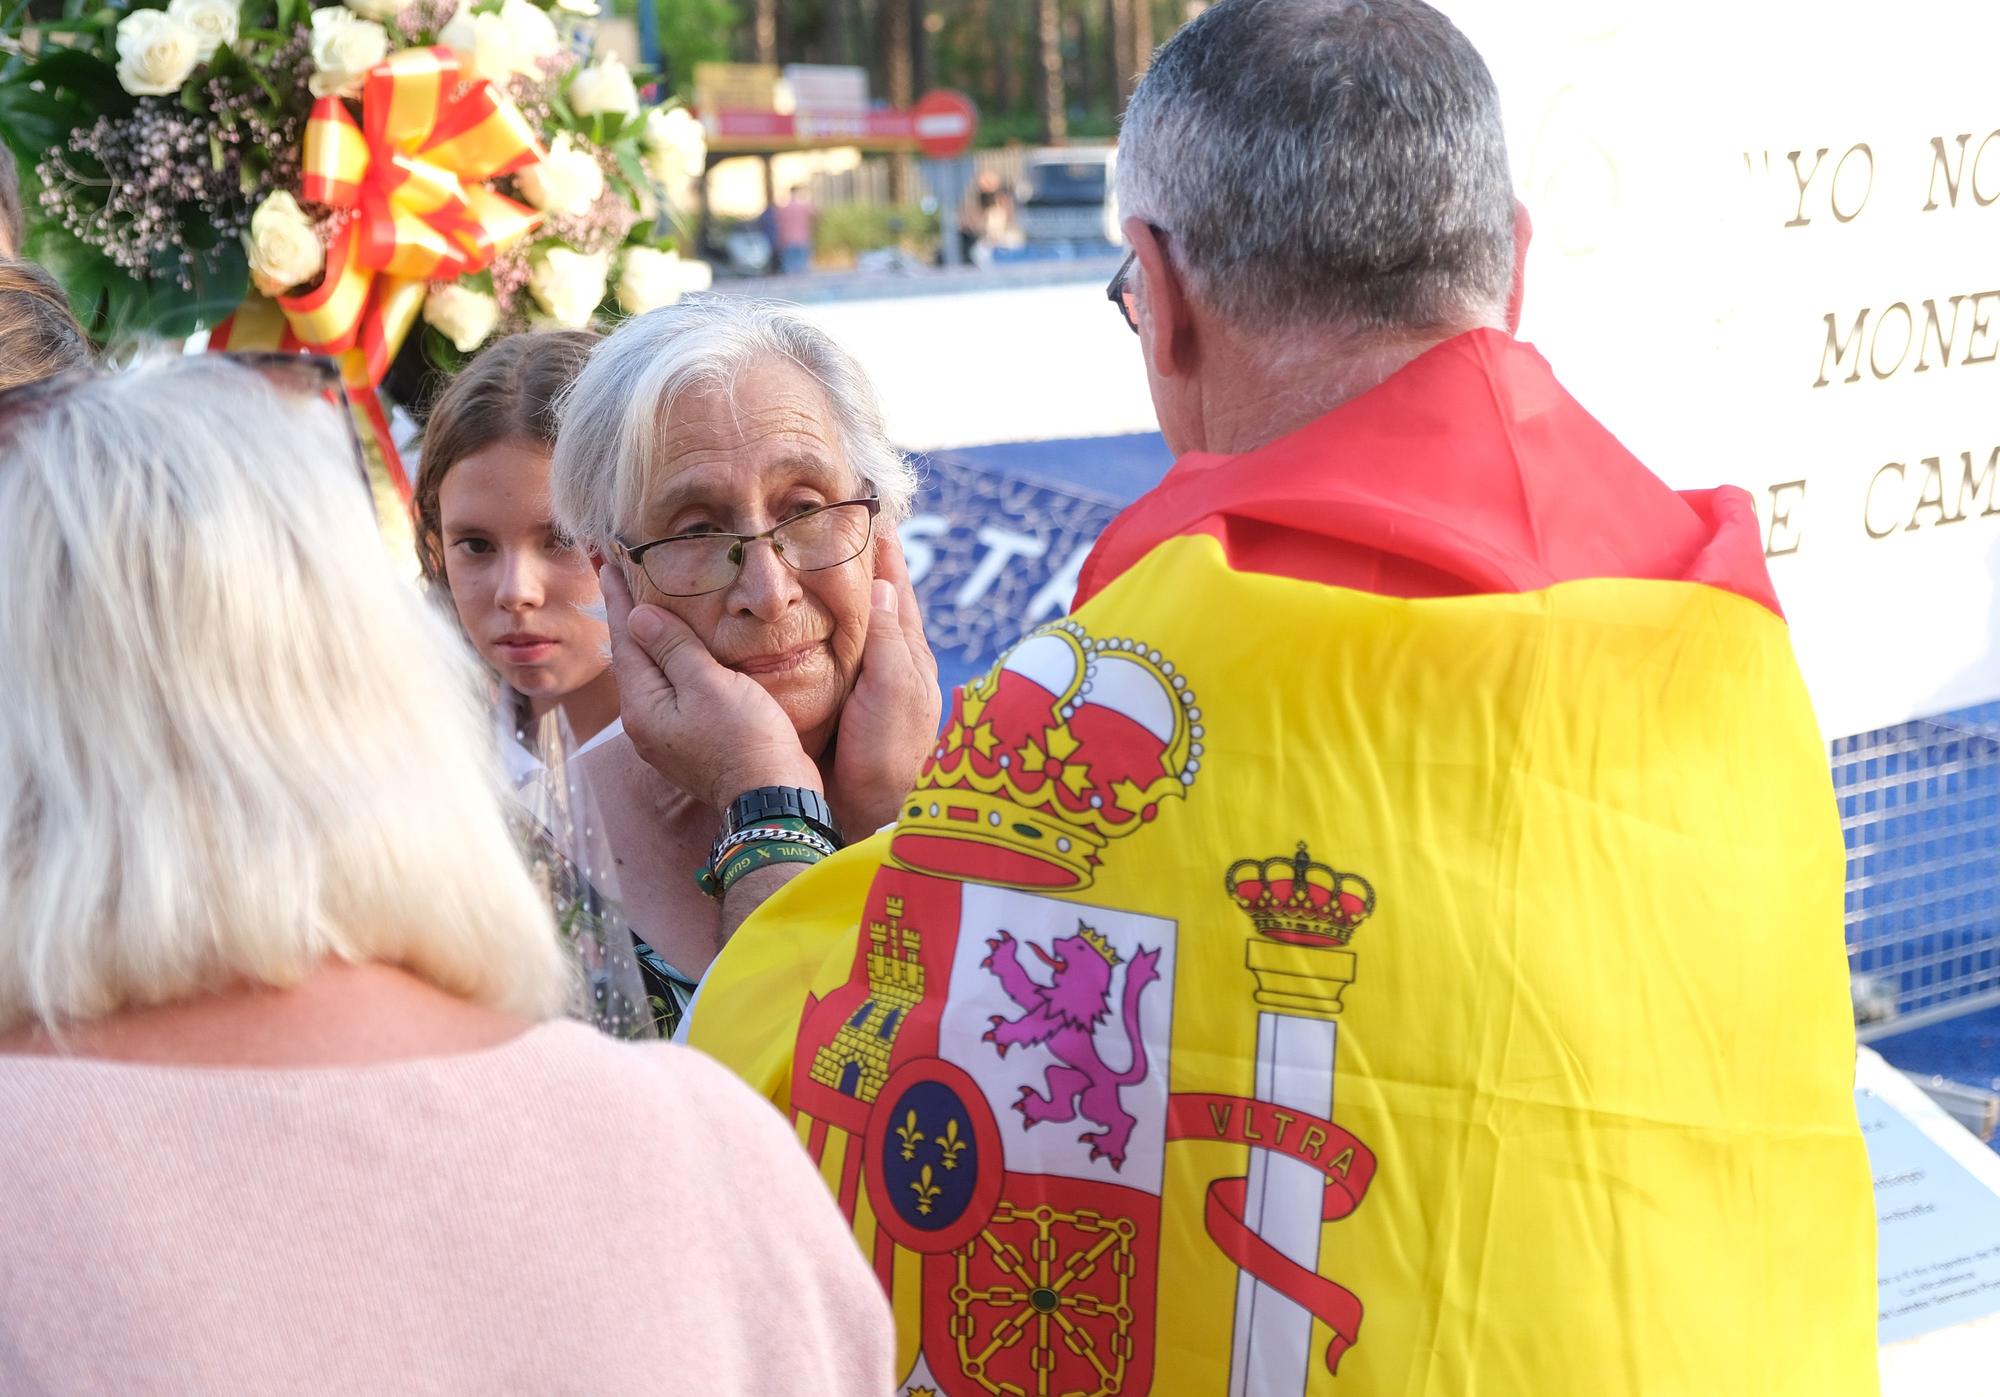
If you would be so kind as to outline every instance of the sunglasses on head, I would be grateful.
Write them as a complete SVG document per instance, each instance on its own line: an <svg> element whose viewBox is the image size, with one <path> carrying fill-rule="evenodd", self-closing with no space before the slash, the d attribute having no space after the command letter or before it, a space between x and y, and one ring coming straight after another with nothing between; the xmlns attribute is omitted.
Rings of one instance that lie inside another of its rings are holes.
<svg viewBox="0 0 2000 1397"><path fill-rule="evenodd" d="M338 362L322 355L289 354L275 351L242 351L221 356L228 362L253 372L278 391L294 398L317 398L337 406L351 446L357 471L365 490L369 487L366 459ZM0 391L0 432L38 412L48 410L83 385L114 376L102 368L91 366L71 369L47 378Z"/></svg>

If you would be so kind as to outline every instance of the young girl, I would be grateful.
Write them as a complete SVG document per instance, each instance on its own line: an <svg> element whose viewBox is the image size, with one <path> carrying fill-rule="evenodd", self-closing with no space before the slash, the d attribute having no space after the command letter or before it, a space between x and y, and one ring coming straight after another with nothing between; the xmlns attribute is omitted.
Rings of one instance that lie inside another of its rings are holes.
<svg viewBox="0 0 2000 1397"><path fill-rule="evenodd" d="M549 462L556 431L554 403L583 368L597 337L585 331L523 333L500 341L476 358L438 399L427 422L415 495L420 560L429 583L446 591L465 633L499 680L499 721L510 778L527 799L543 770L535 735L545 716L559 709L575 746L565 754L572 761L622 731L600 594L591 561L555 528L549 501ZM537 856L548 864L558 919L575 938L578 917L594 918L607 910L597 884L600 861L568 846L579 831L542 829ZM653 1027L671 1033L694 987L636 935L632 940ZM600 982L595 1017L601 1026L625 1032Z"/></svg>
<svg viewBox="0 0 2000 1397"><path fill-rule="evenodd" d="M582 369L596 337L587 332L521 334L498 342L466 368L436 403L427 423L416 493L420 560L428 581L447 590L464 632L502 684L501 708L510 774L524 781L536 768L528 735L543 715L559 705L577 744L585 748L617 731L618 703L596 578L588 559L556 531L548 501L548 466L555 434L554 401Z"/></svg>

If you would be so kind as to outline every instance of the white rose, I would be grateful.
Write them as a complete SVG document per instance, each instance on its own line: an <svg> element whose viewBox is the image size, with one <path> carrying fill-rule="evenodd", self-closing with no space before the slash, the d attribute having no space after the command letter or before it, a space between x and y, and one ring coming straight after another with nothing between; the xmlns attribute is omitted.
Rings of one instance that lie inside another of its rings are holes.
<svg viewBox="0 0 2000 1397"><path fill-rule="evenodd" d="M402 7L402 0L342 0L346 7L364 19L386 23L394 18Z"/></svg>
<svg viewBox="0 0 2000 1397"><path fill-rule="evenodd" d="M176 92L201 59L202 37L179 19L159 10L138 10L127 15L117 25L115 43L120 58L115 72L122 86L133 95L163 95Z"/></svg>
<svg viewBox="0 0 2000 1397"><path fill-rule="evenodd" d="M556 8L567 13L587 17L596 17L602 13L596 0L556 0Z"/></svg>
<svg viewBox="0 0 2000 1397"><path fill-rule="evenodd" d="M311 11L310 55L315 71L307 83L315 98L335 94L346 96L358 95L368 71L382 61L390 49L388 36L381 23L360 19L343 7L335 6Z"/></svg>
<svg viewBox="0 0 2000 1397"><path fill-rule="evenodd" d="M586 327L605 295L608 276L608 254L582 254L568 247L554 246L538 254L531 264L529 288L535 300L553 322L566 328L579 329Z"/></svg>
<svg viewBox="0 0 2000 1397"><path fill-rule="evenodd" d="M568 90L568 101L573 112L580 117L603 113L629 117L637 112L639 103L633 79L622 61L615 56L609 56L599 63L577 71Z"/></svg>
<svg viewBox="0 0 2000 1397"><path fill-rule="evenodd" d="M427 294L423 310L424 319L448 338L461 353L470 353L486 340L496 327L500 313L496 297L459 284L434 285Z"/></svg>
<svg viewBox="0 0 2000 1397"><path fill-rule="evenodd" d="M606 185L603 169L589 152L575 148L570 133L563 132L556 135L542 161L517 173L516 186L532 206L553 216L578 216L587 212L603 194Z"/></svg>
<svg viewBox="0 0 2000 1397"><path fill-rule="evenodd" d="M626 250L621 274L616 290L619 305L629 313L636 314L676 303L685 293L709 289L713 274L707 263L697 260L683 261L677 252L644 247L633 247Z"/></svg>
<svg viewBox="0 0 2000 1397"><path fill-rule="evenodd" d="M642 138L642 163L649 177L670 190L682 181L700 175L706 158L706 135L701 124L687 108L678 106L670 109L656 108L648 112Z"/></svg>
<svg viewBox="0 0 2000 1397"><path fill-rule="evenodd" d="M530 0L504 0L499 17L513 36L517 49L532 65L533 61L550 57L561 51L562 43L548 14Z"/></svg>
<svg viewBox="0 0 2000 1397"><path fill-rule="evenodd" d="M170 0L166 13L195 32L200 42L199 59L207 62L221 46L234 44L238 38L240 19L240 0Z"/></svg>
<svg viewBox="0 0 2000 1397"><path fill-rule="evenodd" d="M461 76L467 80L484 79L503 84L517 71L532 71L532 64L519 55L512 34L497 14L474 14L463 4L439 33L439 42L456 51L461 67Z"/></svg>
<svg viewBox="0 0 2000 1397"><path fill-rule="evenodd" d="M247 240L250 275L258 290L269 296L278 296L317 277L325 266L325 250L310 220L290 193L280 192L270 196L253 212Z"/></svg>
<svg viewBox="0 0 2000 1397"><path fill-rule="evenodd" d="M460 59L463 76L503 84L515 74L538 79L542 74L537 60L554 55L562 46L548 15L527 0L509 0L500 12L473 13L469 4L462 4L439 34L439 42L456 50Z"/></svg>

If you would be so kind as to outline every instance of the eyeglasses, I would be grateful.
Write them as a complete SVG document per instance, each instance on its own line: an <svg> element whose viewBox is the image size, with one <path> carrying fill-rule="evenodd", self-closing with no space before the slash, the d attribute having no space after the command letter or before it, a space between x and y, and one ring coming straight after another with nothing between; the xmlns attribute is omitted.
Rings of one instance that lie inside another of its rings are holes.
<svg viewBox="0 0 2000 1397"><path fill-rule="evenodd" d="M229 352L228 361L254 372L278 390L292 396L322 398L337 405L363 489L369 488L365 455L354 422L338 362L329 357L266 351ZM53 376L0 391L0 428L54 405L80 386L110 376L96 365L70 369Z"/></svg>
<svg viewBox="0 0 2000 1397"><path fill-rule="evenodd" d="M817 506L756 535L721 533L682 534L633 546L617 539L619 548L643 569L652 586L667 597L702 596L726 588L736 579L750 544L765 540L782 562L798 573L834 568L859 556L869 544L881 500L871 496Z"/></svg>
<svg viewBox="0 0 2000 1397"><path fill-rule="evenodd" d="M1136 250L1128 254L1108 284L1106 290L1106 298L1118 306L1127 324L1135 334L1139 331L1135 297L1127 283L1136 258Z"/></svg>

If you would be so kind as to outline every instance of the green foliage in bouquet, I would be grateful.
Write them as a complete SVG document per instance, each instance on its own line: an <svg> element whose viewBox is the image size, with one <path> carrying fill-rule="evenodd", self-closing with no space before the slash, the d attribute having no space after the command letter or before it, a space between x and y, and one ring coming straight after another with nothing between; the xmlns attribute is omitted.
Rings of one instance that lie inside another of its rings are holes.
<svg viewBox="0 0 2000 1397"><path fill-rule="evenodd" d="M448 361L469 353L496 333L542 323L574 325L663 303L706 281L706 269L671 255L682 239L668 210L703 161L700 127L684 109L641 108L633 76L614 60L583 64L596 0L188 0L62 0L58 16L36 19L22 0L0 0L0 133L21 163L30 225L27 251L62 279L80 319L101 344L148 336L183 337L227 317L251 291L302 293L319 280L330 248L355 213L313 204L300 196L303 141L315 101L334 93L359 117L361 83L368 69L398 50L441 44L458 52L464 76L487 78L524 113L550 158L495 186L544 213L542 228L476 275L432 284L425 314L433 347Z"/></svg>
<svg viewBox="0 0 2000 1397"><path fill-rule="evenodd" d="M299 32L306 0L246 1L234 36L167 93L134 93L121 78L117 27L133 10L129 5L66 0L61 18L31 23L23 6L10 12L0 37L0 131L21 164L31 213L28 252L62 279L82 323L102 342L145 332L179 337L228 313L242 298L248 268L242 237L258 190L295 184L305 105L286 89L304 95L308 47ZM139 87L149 86L127 62L125 76Z"/></svg>

